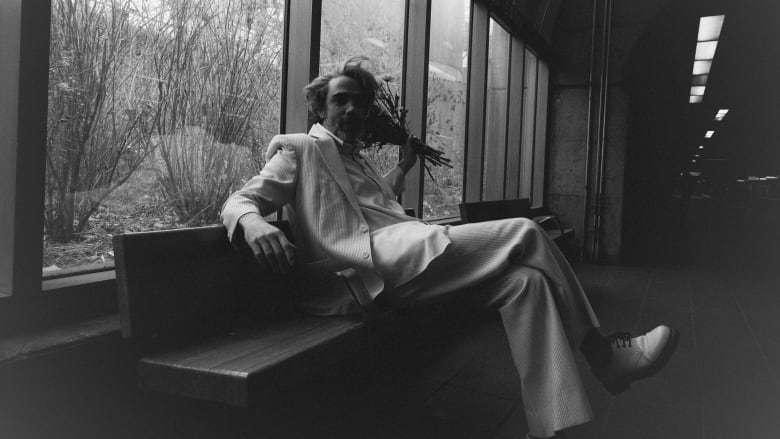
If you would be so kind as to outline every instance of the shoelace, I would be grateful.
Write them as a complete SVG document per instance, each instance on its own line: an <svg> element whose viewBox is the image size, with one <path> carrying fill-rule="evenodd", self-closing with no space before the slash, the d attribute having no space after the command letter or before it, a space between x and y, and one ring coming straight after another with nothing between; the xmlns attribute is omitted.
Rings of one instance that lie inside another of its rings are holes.
<svg viewBox="0 0 780 439"><path fill-rule="evenodd" d="M609 342L613 345L618 348L625 347L631 347L631 334L628 332L617 332L609 336Z"/></svg>

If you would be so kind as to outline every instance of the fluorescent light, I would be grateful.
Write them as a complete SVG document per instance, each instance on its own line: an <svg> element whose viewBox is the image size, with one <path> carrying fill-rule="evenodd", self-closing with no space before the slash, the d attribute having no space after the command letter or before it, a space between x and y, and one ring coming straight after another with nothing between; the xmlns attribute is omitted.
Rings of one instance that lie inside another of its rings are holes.
<svg viewBox="0 0 780 439"><path fill-rule="evenodd" d="M703 144L702 146L701 144L698 148L698 149L703 150L704 148Z"/></svg>
<svg viewBox="0 0 780 439"><path fill-rule="evenodd" d="M689 103L701 103L703 100L703 96L692 96L694 95L690 96Z"/></svg>
<svg viewBox="0 0 780 439"><path fill-rule="evenodd" d="M693 96L703 96L705 93L705 88L707 87L701 86L692 86L691 89L690 94Z"/></svg>
<svg viewBox="0 0 780 439"><path fill-rule="evenodd" d="M704 74L702 75L694 75L692 78L692 85L697 86L705 86L707 82L708 78L708 75Z"/></svg>
<svg viewBox="0 0 780 439"><path fill-rule="evenodd" d="M709 130L711 131L707 131L705 135L705 138L710 138L714 135L715 131Z"/></svg>
<svg viewBox="0 0 780 439"><path fill-rule="evenodd" d="M727 109L722 109L718 111L715 117L715 120L718 121L722 121L725 117L727 114L729 110Z"/></svg>
<svg viewBox="0 0 780 439"><path fill-rule="evenodd" d="M715 16L708 16L700 18L698 37L698 41L718 40L719 38L725 18L725 15L719 15Z"/></svg>
<svg viewBox="0 0 780 439"><path fill-rule="evenodd" d="M706 41L704 42L698 42L696 48L695 56L695 60L711 60L714 58L717 47L717 41Z"/></svg>
<svg viewBox="0 0 780 439"><path fill-rule="evenodd" d="M700 60L698 61L694 61L693 68L693 75L709 74L711 69L712 60Z"/></svg>

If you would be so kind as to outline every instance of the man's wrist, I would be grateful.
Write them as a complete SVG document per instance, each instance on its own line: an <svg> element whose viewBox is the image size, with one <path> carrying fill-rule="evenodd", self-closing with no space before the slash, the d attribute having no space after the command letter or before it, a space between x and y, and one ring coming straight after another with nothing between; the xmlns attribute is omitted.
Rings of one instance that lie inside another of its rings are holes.
<svg viewBox="0 0 780 439"><path fill-rule="evenodd" d="M255 212L250 212L243 214L238 220L238 224L239 224L243 227L247 222L257 220L255 219L262 218L262 217L259 213Z"/></svg>
<svg viewBox="0 0 780 439"><path fill-rule="evenodd" d="M404 172L404 174L408 173L416 163L416 160L403 160L398 163L398 167Z"/></svg>

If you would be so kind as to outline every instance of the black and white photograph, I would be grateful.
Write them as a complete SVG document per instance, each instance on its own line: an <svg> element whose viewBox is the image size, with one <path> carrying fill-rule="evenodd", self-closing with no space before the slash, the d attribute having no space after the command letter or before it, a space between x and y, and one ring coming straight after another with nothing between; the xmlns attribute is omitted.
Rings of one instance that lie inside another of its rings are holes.
<svg viewBox="0 0 780 439"><path fill-rule="evenodd" d="M780 437L780 90L780 2L772 0L0 0L0 439L774 439Z"/></svg>

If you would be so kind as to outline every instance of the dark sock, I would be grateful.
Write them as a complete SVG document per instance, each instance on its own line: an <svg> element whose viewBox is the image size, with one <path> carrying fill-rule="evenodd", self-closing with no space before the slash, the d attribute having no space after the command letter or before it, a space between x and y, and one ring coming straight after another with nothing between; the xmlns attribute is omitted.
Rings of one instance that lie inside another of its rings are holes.
<svg viewBox="0 0 780 439"><path fill-rule="evenodd" d="M580 351L583 353L591 368L602 368L608 366L612 357L612 351L608 340L599 332L597 328L591 328L585 337L580 347Z"/></svg>

